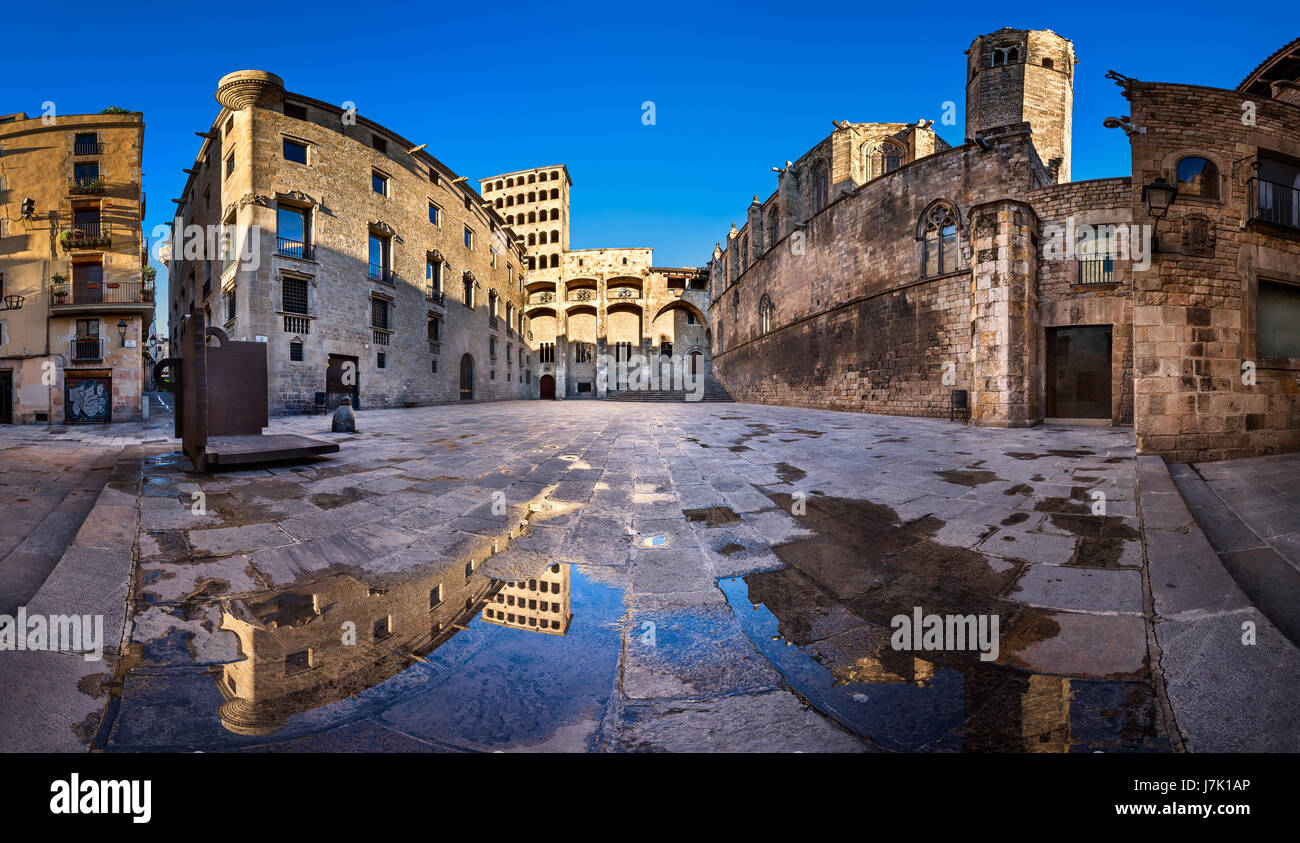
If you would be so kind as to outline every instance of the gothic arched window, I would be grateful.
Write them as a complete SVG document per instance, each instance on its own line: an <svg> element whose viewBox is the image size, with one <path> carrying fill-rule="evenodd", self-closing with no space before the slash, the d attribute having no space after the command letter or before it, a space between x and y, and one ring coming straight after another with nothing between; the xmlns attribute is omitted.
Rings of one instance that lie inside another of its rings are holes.
<svg viewBox="0 0 1300 843"><path fill-rule="evenodd" d="M922 241L922 261L923 275L927 277L942 275L955 271L959 268L959 216L955 208L947 202L939 201L931 205L924 214L921 222L919 234Z"/></svg>
<svg viewBox="0 0 1300 843"><path fill-rule="evenodd" d="M811 179L811 212L815 214L827 205L829 197L829 172L825 161L818 161L813 167Z"/></svg>
<svg viewBox="0 0 1300 843"><path fill-rule="evenodd" d="M873 149L869 157L869 165L868 178L875 178L897 169L902 165L905 156L902 149L895 143L886 141L880 144Z"/></svg>
<svg viewBox="0 0 1300 843"><path fill-rule="evenodd" d="M759 309L760 335L765 335L771 332L773 325L774 307L769 297L765 293L760 302Z"/></svg>
<svg viewBox="0 0 1300 843"><path fill-rule="evenodd" d="M777 205L773 205L768 214L767 222L766 241L769 249L774 247L779 239L779 213Z"/></svg>

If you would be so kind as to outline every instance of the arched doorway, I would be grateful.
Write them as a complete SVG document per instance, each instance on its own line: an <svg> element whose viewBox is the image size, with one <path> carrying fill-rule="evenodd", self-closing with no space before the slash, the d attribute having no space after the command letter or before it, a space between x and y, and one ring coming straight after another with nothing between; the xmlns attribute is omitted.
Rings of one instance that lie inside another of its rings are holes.
<svg viewBox="0 0 1300 843"><path fill-rule="evenodd" d="M466 353L462 356L460 366L460 400L474 400L474 362L471 354Z"/></svg>
<svg viewBox="0 0 1300 843"><path fill-rule="evenodd" d="M540 399L555 399L556 387L555 378L550 375L543 375L539 381Z"/></svg>

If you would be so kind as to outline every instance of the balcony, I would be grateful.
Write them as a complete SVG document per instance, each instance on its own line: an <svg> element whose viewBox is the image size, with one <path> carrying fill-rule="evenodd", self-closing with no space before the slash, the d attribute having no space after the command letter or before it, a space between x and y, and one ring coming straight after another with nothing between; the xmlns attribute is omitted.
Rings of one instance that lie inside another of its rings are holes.
<svg viewBox="0 0 1300 843"><path fill-rule="evenodd" d="M381 346L386 346L390 344L391 331L387 329L376 327L372 327L372 338L373 344Z"/></svg>
<svg viewBox="0 0 1300 843"><path fill-rule="evenodd" d="M1300 231L1300 189L1286 185L1252 177L1249 182L1251 220Z"/></svg>
<svg viewBox="0 0 1300 843"><path fill-rule="evenodd" d="M72 362L97 361L102 361L105 357L108 341L108 337L93 336L89 337L75 337L70 340L70 358Z"/></svg>
<svg viewBox="0 0 1300 843"><path fill-rule="evenodd" d="M434 303L445 306L445 294L443 291L429 287L430 288L426 288L426 298Z"/></svg>
<svg viewBox="0 0 1300 843"><path fill-rule="evenodd" d="M281 237L277 237L277 254L283 256L296 259L307 260L312 260L312 248L310 244L305 242Z"/></svg>
<svg viewBox="0 0 1300 843"><path fill-rule="evenodd" d="M489 317L489 327L492 329L497 329L499 326L499 321L497 316L493 315Z"/></svg>
<svg viewBox="0 0 1300 843"><path fill-rule="evenodd" d="M1081 258L1078 262L1078 284L1086 285L1097 284L1112 284L1117 282L1114 270L1114 258Z"/></svg>
<svg viewBox="0 0 1300 843"><path fill-rule="evenodd" d="M79 156L96 156L104 154L104 144L99 142L76 142L74 145L74 155Z"/></svg>
<svg viewBox="0 0 1300 843"><path fill-rule="evenodd" d="M395 284L395 273L390 269L378 264L369 264L368 276L369 280L380 282L391 285Z"/></svg>
<svg viewBox="0 0 1300 843"><path fill-rule="evenodd" d="M70 286L52 288L52 309L77 309L100 305L142 305L141 310L152 309L155 289L152 285L146 286L141 282L88 282L75 280Z"/></svg>
<svg viewBox="0 0 1300 843"><path fill-rule="evenodd" d="M111 246L111 224L102 222L93 223L76 223L65 226L60 234L60 242L65 250L89 248L102 249Z"/></svg>
<svg viewBox="0 0 1300 843"><path fill-rule="evenodd" d="M308 334L310 330L311 319L303 316L292 316L286 315L283 319L283 331L295 334Z"/></svg>
<svg viewBox="0 0 1300 843"><path fill-rule="evenodd" d="M68 193L75 196L86 195L103 195L106 190L106 182L101 176L75 176L68 179Z"/></svg>

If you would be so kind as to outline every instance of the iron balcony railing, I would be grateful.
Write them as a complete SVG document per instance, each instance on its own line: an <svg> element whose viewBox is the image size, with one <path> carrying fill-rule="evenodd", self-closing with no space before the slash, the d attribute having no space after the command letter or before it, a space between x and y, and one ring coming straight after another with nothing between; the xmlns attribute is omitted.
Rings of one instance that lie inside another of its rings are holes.
<svg viewBox="0 0 1300 843"><path fill-rule="evenodd" d="M371 263L369 266L368 276L370 280L390 284L395 284L394 274L392 270L378 264Z"/></svg>
<svg viewBox="0 0 1300 843"><path fill-rule="evenodd" d="M445 305L445 293L441 290L428 287L426 290L426 298L435 303L441 305Z"/></svg>
<svg viewBox="0 0 1300 843"><path fill-rule="evenodd" d="M104 359L108 340L107 337L93 336L91 337L73 337L70 342L71 361L98 361Z"/></svg>
<svg viewBox="0 0 1300 843"><path fill-rule="evenodd" d="M1114 258L1108 257L1104 258L1083 258L1078 261L1078 284L1102 284L1115 283Z"/></svg>
<svg viewBox="0 0 1300 843"><path fill-rule="evenodd" d="M281 237L277 237L277 253L291 258L308 260L312 260L312 249L311 244L302 241Z"/></svg>
<svg viewBox="0 0 1300 843"><path fill-rule="evenodd" d="M104 154L104 144L100 142L92 142L80 141L74 143L74 154L78 156L87 156L100 155Z"/></svg>
<svg viewBox="0 0 1300 843"><path fill-rule="evenodd" d="M103 194L106 188L105 180L100 175L90 176L71 176L68 181L68 190L70 195L80 195Z"/></svg>
<svg viewBox="0 0 1300 843"><path fill-rule="evenodd" d="M1270 224L1300 230L1300 189L1279 183L1257 178L1249 179L1251 219Z"/></svg>
<svg viewBox="0 0 1300 843"><path fill-rule="evenodd" d="M52 302L56 305L78 305L108 303L140 303L152 301L153 288L144 286L142 282L82 282L74 281L69 288L65 287L63 295L55 294Z"/></svg>
<svg viewBox="0 0 1300 843"><path fill-rule="evenodd" d="M93 223L72 223L64 226L60 234L60 241L65 249L82 248L100 248L111 244L111 224L104 222Z"/></svg>

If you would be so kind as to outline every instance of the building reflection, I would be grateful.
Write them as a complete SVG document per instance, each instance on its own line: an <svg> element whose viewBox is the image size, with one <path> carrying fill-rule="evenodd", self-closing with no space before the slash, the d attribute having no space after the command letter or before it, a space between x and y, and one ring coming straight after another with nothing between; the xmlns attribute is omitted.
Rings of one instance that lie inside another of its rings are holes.
<svg viewBox="0 0 1300 843"><path fill-rule="evenodd" d="M221 628L235 633L245 660L224 665L217 683L225 699L218 712L224 728L239 735L264 735L280 730L290 716L356 695L393 677L446 643L490 605L495 613L487 622L564 636L570 623L569 565L555 563L533 578L509 584L480 573L472 563L450 562L430 566L398 582L371 585L346 572L230 601L224 605Z"/></svg>

